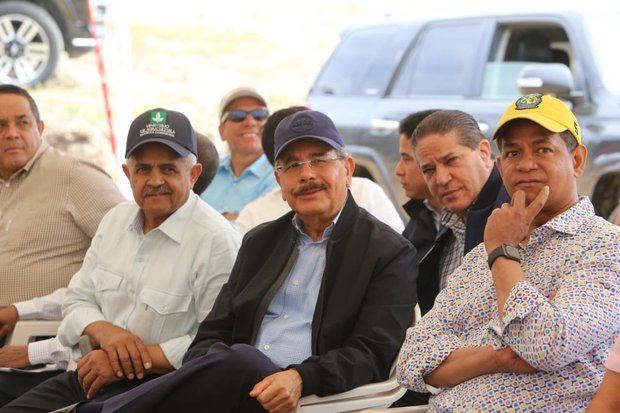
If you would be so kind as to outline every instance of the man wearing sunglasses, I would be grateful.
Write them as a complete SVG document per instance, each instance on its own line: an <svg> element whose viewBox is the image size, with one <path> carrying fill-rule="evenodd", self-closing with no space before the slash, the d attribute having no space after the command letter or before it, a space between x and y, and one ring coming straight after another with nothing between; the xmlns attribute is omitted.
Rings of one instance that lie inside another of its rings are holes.
<svg viewBox="0 0 620 413"><path fill-rule="evenodd" d="M218 168L214 180L201 196L204 200L230 220L236 219L240 210L248 203L272 190L276 185L271 165L263 153L261 142L262 129L269 114L266 101L260 94L250 87L240 87L229 92L222 100L219 107L220 121L219 132L222 140L227 143L230 154L222 159Z"/></svg>

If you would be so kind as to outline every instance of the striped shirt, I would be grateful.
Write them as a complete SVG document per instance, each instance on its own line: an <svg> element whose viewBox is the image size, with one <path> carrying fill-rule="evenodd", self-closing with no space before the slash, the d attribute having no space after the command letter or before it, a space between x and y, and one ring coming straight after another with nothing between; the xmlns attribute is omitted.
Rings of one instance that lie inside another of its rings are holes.
<svg viewBox="0 0 620 413"><path fill-rule="evenodd" d="M83 258L100 221L108 210L124 199L107 174L92 164L61 154L44 143L29 162L7 180L0 180L0 306L48 294L61 287L65 287L73 275L81 266Z"/></svg>

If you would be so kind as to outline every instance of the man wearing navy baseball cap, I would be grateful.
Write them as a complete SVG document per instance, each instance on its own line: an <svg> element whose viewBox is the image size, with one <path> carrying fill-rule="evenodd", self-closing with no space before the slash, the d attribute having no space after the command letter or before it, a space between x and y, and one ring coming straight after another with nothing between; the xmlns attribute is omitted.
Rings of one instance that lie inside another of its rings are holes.
<svg viewBox="0 0 620 413"><path fill-rule="evenodd" d="M322 396L343 392L362 385L385 380L412 318L416 299L415 284L417 273L414 247L399 234L357 206L347 189L354 169L354 160L345 153L343 140L329 117L317 111L304 111L287 116L277 127L275 137L275 176L292 211L278 219L258 226L246 234L229 281L223 288L184 358L184 365L178 370L104 402L102 411L173 411L177 405L188 411L247 412L287 412L293 410L302 395L316 394Z"/></svg>
<svg viewBox="0 0 620 413"><path fill-rule="evenodd" d="M48 380L3 408L3 412L39 412L53 410L94 398L101 400L123 392L181 366L183 357L231 271L239 246L239 236L226 219L192 192L192 188L202 169L196 158L196 137L189 120L179 112L158 108L144 112L133 121L128 132L126 159L123 169L130 182L135 202L123 203L114 208L103 218L82 265L69 284L63 304L63 321L58 331L58 339L64 346L76 348L81 336L85 336L95 350L73 355L78 362L77 371L69 371Z"/></svg>

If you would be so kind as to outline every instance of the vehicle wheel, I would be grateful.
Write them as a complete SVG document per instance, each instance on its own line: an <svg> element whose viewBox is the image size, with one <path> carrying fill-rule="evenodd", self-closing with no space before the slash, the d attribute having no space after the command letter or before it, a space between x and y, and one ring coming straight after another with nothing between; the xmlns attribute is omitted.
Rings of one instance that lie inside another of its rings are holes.
<svg viewBox="0 0 620 413"><path fill-rule="evenodd" d="M52 75L58 62L60 54L64 49L63 37L57 24L47 11L37 5L25 2L15 1L0 2L0 48L3 52L0 56L0 83L11 83L23 86L30 86L44 81Z"/></svg>

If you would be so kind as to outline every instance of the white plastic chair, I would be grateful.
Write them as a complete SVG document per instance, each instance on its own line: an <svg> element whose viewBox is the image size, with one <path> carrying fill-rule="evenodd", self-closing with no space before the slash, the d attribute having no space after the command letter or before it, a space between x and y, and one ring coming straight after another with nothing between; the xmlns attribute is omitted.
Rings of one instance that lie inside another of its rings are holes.
<svg viewBox="0 0 620 413"><path fill-rule="evenodd" d="M55 336L60 325L61 321L33 320L25 320L17 322L15 327L12 332L8 334L5 343L8 345L26 345L31 342L34 341L37 336L47 336L51 337Z"/></svg>
<svg viewBox="0 0 620 413"><path fill-rule="evenodd" d="M296 413L329 413L358 411L379 412L384 410L363 410L372 408L381 409L387 409L394 402L401 398L407 390L398 384L395 374L395 368L393 368L388 380L381 382L364 385L343 393L322 397L312 395L301 398L298 403ZM412 325L421 318L420 308L416 304L414 318ZM411 410L411 412L425 412L427 406L415 406L411 408L419 408L419 410ZM389 412L400 411L397 409L389 409Z"/></svg>

